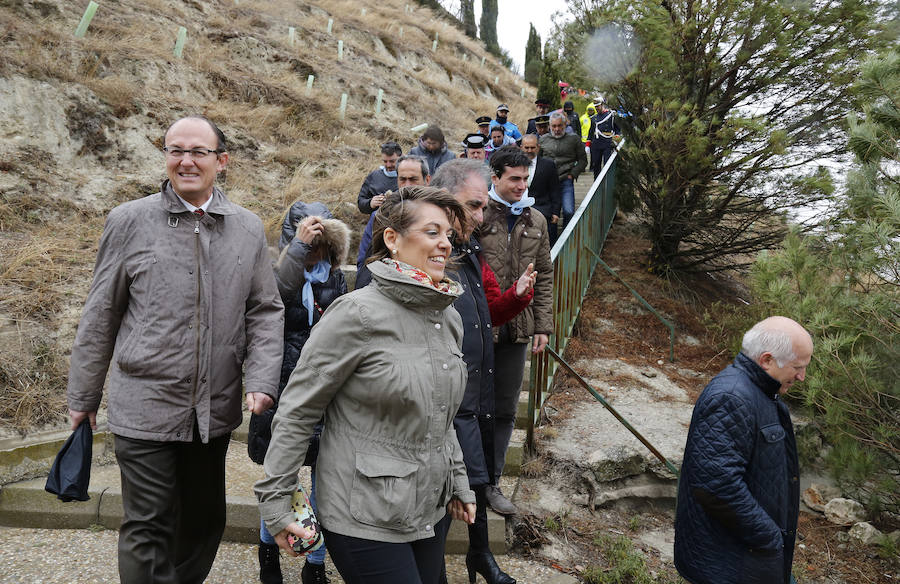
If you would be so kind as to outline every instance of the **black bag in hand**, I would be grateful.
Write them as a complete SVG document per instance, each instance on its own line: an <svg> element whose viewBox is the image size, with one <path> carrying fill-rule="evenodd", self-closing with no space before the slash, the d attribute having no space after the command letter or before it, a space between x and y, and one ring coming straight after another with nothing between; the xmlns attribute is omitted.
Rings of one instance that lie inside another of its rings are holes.
<svg viewBox="0 0 900 584"><path fill-rule="evenodd" d="M66 441L57 455L51 468L45 487L46 491L57 495L60 500L67 502L74 500L81 501L86 501L90 499L88 492L92 454L93 435L89 420L85 418Z"/></svg>

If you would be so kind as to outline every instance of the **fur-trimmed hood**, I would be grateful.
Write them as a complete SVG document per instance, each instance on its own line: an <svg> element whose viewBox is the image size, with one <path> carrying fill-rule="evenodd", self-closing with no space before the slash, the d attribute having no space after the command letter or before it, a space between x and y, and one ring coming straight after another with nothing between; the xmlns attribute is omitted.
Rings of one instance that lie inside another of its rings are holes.
<svg viewBox="0 0 900 584"><path fill-rule="evenodd" d="M296 235L296 226L305 218L311 216L317 216L321 219L324 228L322 234L310 244L314 247L324 242L328 249L329 261L334 269L347 262L350 246L351 230L345 223L335 218L323 203L317 202L307 203L299 201L292 205L283 222L281 236L279 243L279 250L282 250L289 245Z"/></svg>

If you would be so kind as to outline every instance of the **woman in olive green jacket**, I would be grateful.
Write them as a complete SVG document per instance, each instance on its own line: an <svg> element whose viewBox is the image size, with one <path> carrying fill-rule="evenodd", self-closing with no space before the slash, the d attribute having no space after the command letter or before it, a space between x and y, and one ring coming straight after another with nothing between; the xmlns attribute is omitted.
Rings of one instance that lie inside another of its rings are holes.
<svg viewBox="0 0 900 584"><path fill-rule="evenodd" d="M453 223L463 218L462 208L448 192L430 187L409 187L390 194L379 212L369 266L374 284L336 299L313 330L281 398L265 463L267 477L255 485L262 517L282 548L288 550L287 535L306 533L294 521L290 501L313 427L325 412L317 469L317 501L326 544L336 566L346 583L438 582L450 516L471 522L474 518L474 494L469 488L462 456L452 422L464 392L467 372L461 353L462 321L451 305L461 291L457 282L444 278L444 265L450 258L449 234Z"/></svg>

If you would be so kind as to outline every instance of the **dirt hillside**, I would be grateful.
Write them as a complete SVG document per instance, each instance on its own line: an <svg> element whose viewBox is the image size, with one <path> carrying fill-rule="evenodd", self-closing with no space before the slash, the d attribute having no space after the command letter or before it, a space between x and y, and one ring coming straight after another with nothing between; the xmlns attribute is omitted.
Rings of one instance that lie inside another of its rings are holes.
<svg viewBox="0 0 900 584"><path fill-rule="evenodd" d="M407 151L418 137L409 129L423 123L438 123L454 152L478 115L490 115L500 101L510 103L512 120L523 121L529 115L533 89L526 87L526 100L520 97L524 82L491 59L482 46L415 3L404 0L360 1L216 0L102 0L84 39L73 36L88 1L0 0L0 352L0 432L62 421L67 356L89 283L96 247L106 213L117 204L158 191L163 176L162 132L180 115L203 112L217 122L230 140L231 162L221 184L230 198L263 217L273 242L284 210L296 199L325 201L339 217L361 228L365 219L355 208L356 194L365 175L380 164L378 145L393 138ZM187 34L181 59L172 54L181 26ZM382 114L374 114L379 88L384 90ZM342 93L348 96L345 120L338 116ZM311 92L307 92L308 75L316 76ZM342 59L338 59L338 41L343 41ZM289 27L296 29L292 45Z"/></svg>

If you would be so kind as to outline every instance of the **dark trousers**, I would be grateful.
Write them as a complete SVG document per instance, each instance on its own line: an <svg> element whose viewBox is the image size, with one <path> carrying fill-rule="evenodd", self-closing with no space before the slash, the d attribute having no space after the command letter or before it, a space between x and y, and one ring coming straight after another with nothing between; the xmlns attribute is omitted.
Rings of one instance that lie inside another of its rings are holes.
<svg viewBox="0 0 900 584"><path fill-rule="evenodd" d="M451 520L449 514L434 526L434 537L407 543L388 543L346 536L324 530L325 541L329 553L345 584L435 584L439 582L443 565L445 543Z"/></svg>
<svg viewBox="0 0 900 584"><path fill-rule="evenodd" d="M518 406L519 396L522 385L526 355L530 343L517 343L508 341L507 325L501 331L500 342L494 344L495 373L494 377L495 387L495 411L494 458L495 468L494 477L495 481L499 481L505 462L506 453L515 424L515 418Z"/></svg>
<svg viewBox="0 0 900 584"><path fill-rule="evenodd" d="M195 425L193 442L159 442L115 436L115 450L121 474L124 515L118 542L118 556L120 579L123 584L202 584L211 569L225 527L225 457L230 439L230 434L202 443Z"/></svg>
<svg viewBox="0 0 900 584"><path fill-rule="evenodd" d="M469 551L479 553L490 552L487 513L487 504L485 492L487 485L479 485L471 487L474 491L476 496L476 511L474 523L468 526L469 546Z"/></svg>

